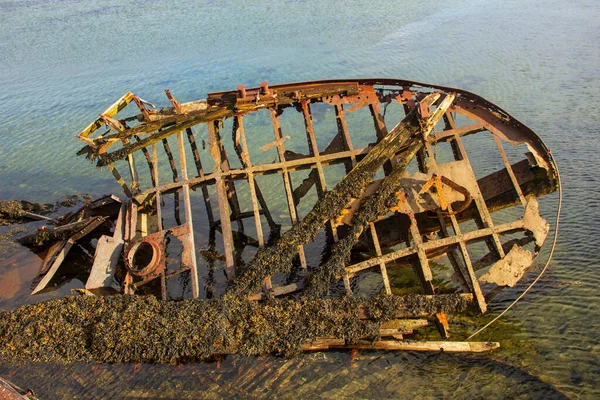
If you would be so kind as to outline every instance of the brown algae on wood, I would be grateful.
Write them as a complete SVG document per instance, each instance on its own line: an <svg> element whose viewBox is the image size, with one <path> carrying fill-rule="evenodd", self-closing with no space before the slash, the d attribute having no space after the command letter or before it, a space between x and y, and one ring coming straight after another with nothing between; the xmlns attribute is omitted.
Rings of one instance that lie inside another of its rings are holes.
<svg viewBox="0 0 600 400"><path fill-rule="evenodd" d="M420 296L383 296L372 299L349 298L325 299L307 298L275 300L258 302L227 295L215 300L186 300L181 302L161 301L152 296L115 295L111 296L85 296L67 297L33 305L24 306L11 312L0 312L0 358L6 360L45 362L97 361L102 362L144 362L167 363L208 360L222 354L258 355L273 354L292 356L302 351L305 345L320 338L337 337L349 346L363 340L373 343L379 339L382 324L396 318L414 318L434 312L464 312L469 308L473 298L459 295Z"/></svg>

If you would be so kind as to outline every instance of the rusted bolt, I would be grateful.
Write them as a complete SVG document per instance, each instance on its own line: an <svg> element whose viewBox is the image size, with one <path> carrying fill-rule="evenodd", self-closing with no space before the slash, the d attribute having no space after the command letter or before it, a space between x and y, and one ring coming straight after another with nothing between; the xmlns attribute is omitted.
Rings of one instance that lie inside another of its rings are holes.
<svg viewBox="0 0 600 400"><path fill-rule="evenodd" d="M263 81L260 84L261 89L262 87L262 93L266 95L270 94L270 89L269 89L267 81Z"/></svg>
<svg viewBox="0 0 600 400"><path fill-rule="evenodd" d="M244 85L243 84L239 84L237 87L238 93L238 97L241 98L245 98L246 96L246 89Z"/></svg>

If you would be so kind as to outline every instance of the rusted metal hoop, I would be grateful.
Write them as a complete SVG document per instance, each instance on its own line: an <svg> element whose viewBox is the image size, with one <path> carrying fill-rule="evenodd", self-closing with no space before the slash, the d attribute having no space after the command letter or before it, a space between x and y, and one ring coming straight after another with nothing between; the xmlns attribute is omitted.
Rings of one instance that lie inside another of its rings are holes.
<svg viewBox="0 0 600 400"><path fill-rule="evenodd" d="M140 277L144 277L151 274L163 264L164 253L163 251L164 241L162 238L147 236L138 241L135 242L126 248L125 255L125 264L128 271L130 274ZM144 243L149 244L153 251L152 258L148 265L139 270L133 267L133 259L138 248Z"/></svg>

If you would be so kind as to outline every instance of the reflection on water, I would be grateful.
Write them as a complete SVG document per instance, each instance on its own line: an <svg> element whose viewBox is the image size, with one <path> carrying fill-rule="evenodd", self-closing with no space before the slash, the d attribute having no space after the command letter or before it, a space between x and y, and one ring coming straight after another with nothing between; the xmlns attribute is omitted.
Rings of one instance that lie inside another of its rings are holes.
<svg viewBox="0 0 600 400"><path fill-rule="evenodd" d="M231 356L219 363L189 364L176 366L139 364L133 365L111 365L73 364L62 366L44 364L0 367L0 373L17 384L35 385L36 394L43 396L46 392L58 397L111 398L137 398L144 397L173 399L196 398L250 397L255 398L334 398L349 397L372 398L414 398L469 397L474 393L483 398L530 398L534 393L541 398L567 398L554 387L523 369L484 356L407 353L362 352L353 364L348 353L325 352L308 354L290 360L274 357L248 358Z"/></svg>
<svg viewBox="0 0 600 400"><path fill-rule="evenodd" d="M210 91L234 88L238 84L254 85L264 79L272 83L358 76L389 76L455 86L472 91L500 105L543 137L553 149L564 179L565 193L561 237L551 269L534 290L503 321L480 336L477 340L499 340L503 348L487 356L362 352L352 367L347 353L308 354L296 359L227 357L217 370L215 363L177 366L57 365L0 366L0 373L21 386L32 386L41 396L134 397L213 397L275 394L284 397L348 396L369 397L560 397L560 393L591 398L600 396L600 343L598 339L600 302L597 297L600 224L598 180L600 141L599 73L600 57L600 4L594 0L509 2L498 0L427 1L411 3L357 1L345 6L316 0L255 2L134 2L126 7L111 1L101 3L75 0L65 2L0 0L0 147L1 199L21 198L47 202L69 193L89 193L95 196L120 190L107 171L98 171L75 153L80 145L72 136L109 104L128 90L153 103L165 104L161 91L168 87L181 102L196 99ZM0 271L0 279L8 279L24 297L35 266L30 254ZM528 283L527 279L495 299L481 324L508 305ZM0 304L7 309L16 305L5 292ZM552 202L548 202L543 214L552 215Z"/></svg>

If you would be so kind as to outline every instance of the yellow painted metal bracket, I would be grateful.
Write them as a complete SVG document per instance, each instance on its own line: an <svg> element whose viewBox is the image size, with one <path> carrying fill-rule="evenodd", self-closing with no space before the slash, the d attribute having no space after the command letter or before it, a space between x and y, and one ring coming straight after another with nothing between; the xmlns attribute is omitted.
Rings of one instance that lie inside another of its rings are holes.
<svg viewBox="0 0 600 400"><path fill-rule="evenodd" d="M135 95L131 92L128 92L124 95L112 105L104 112L100 115L103 115L97 119L75 136L80 140L85 143L89 145L93 145L93 141L88 137L93 133L104 125L106 117L112 118L119 112L127 106L134 99Z"/></svg>

